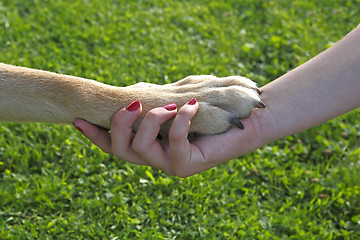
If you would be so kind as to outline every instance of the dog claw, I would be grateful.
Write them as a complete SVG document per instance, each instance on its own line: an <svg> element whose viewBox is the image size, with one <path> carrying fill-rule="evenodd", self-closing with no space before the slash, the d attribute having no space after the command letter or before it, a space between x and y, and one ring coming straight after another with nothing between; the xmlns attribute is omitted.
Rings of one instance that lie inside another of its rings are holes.
<svg viewBox="0 0 360 240"><path fill-rule="evenodd" d="M257 106L255 107L260 108L265 108L266 107L264 103L263 102L259 102Z"/></svg>
<svg viewBox="0 0 360 240"><path fill-rule="evenodd" d="M236 126L241 129L244 129L244 126L241 121L237 118L234 118L229 121Z"/></svg>

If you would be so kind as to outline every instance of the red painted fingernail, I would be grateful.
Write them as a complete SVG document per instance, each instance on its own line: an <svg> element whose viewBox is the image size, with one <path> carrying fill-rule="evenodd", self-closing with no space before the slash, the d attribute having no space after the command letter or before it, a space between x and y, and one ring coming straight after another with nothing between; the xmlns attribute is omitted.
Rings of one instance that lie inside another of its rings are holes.
<svg viewBox="0 0 360 240"><path fill-rule="evenodd" d="M134 111L138 109L139 107L140 109L140 102L137 100L135 100L126 107L126 110L132 112L130 111Z"/></svg>
<svg viewBox="0 0 360 240"><path fill-rule="evenodd" d="M79 131L82 133L84 131L73 122L73 126Z"/></svg>
<svg viewBox="0 0 360 240"><path fill-rule="evenodd" d="M193 98L187 103L190 105L195 105L197 101L195 98Z"/></svg>
<svg viewBox="0 0 360 240"><path fill-rule="evenodd" d="M169 111L172 111L176 109L177 107L175 103L170 103L172 104L169 104L162 107Z"/></svg>

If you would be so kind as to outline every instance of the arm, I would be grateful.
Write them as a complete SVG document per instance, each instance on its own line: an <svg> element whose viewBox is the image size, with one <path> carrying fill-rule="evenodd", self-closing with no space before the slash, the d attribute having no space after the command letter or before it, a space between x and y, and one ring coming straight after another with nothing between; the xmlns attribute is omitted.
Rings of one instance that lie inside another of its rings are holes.
<svg viewBox="0 0 360 240"><path fill-rule="evenodd" d="M332 47L300 66L263 87L263 93L262 98L267 107L261 110L254 110L250 117L242 121L245 127L244 131L233 127L229 132L223 134L203 137L190 144L187 139L187 134L192 116L197 112L198 104L185 104L181 109L170 112L160 108L153 109L145 117L136 135L131 137L131 132L127 131L141 111L141 106L133 111L123 109L116 114L112 121L112 130L111 134L81 120L75 121L75 125L82 129L84 135L106 152L112 153L117 157L138 164L150 165L163 170L169 174L184 177L203 171L236 157L253 151L267 143L272 141L307 129L318 125L358 107L360 103L360 27L358 27ZM162 122L174 116L176 113L175 119L169 134L169 144L161 144L156 141L157 130Z"/></svg>
<svg viewBox="0 0 360 240"><path fill-rule="evenodd" d="M35 122L64 123L71 123L77 118L83 118L97 125L109 128L111 119L115 112L127 103L125 96L125 88L114 87L91 80L65 75L39 70L20 67L0 63L0 121ZM100 111L103 114L99 115Z"/></svg>
<svg viewBox="0 0 360 240"><path fill-rule="evenodd" d="M211 159L209 162L216 159L231 159L250 152L274 140L297 133L318 125L359 107L360 103L360 27L358 27L330 48L298 67L261 88L263 90L262 99L267 107L260 111L254 110L252 115L247 119L242 122L246 125L244 131L238 131L238 129L233 129L228 133L223 136L215 136L216 138L211 139L213 145L217 142L221 142L225 149L224 153L219 153L215 149L211 150L210 147L206 154L206 158ZM203 139L200 144L204 146L209 139Z"/></svg>
<svg viewBox="0 0 360 240"><path fill-rule="evenodd" d="M352 110L360 106L360 27L358 27L350 33L332 47L300 66L272 82L261 88L264 92L263 99L267 106L266 112L259 112L258 118L261 122L257 123L262 126L262 135L265 139L264 143L305 130L325 122Z"/></svg>
<svg viewBox="0 0 360 240"><path fill-rule="evenodd" d="M0 63L0 121L19 122L37 122L60 123L71 123L77 118L81 118L99 126L109 129L112 117L117 111L125 106L134 98L138 98L145 102L150 101L145 110L153 108L156 103L153 99L159 99L159 89L152 91L152 92L140 86L152 86L153 90L157 85L153 84L137 83L134 88L110 86L93 80L39 70L16 66ZM166 101L162 91L160 97Z"/></svg>

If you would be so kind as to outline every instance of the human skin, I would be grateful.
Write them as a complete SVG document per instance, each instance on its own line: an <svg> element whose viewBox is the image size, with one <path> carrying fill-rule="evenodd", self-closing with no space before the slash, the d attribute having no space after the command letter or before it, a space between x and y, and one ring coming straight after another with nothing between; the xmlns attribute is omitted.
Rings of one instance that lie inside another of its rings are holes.
<svg viewBox="0 0 360 240"><path fill-rule="evenodd" d="M133 111L122 109L114 115L110 133L105 130L80 119L76 120L73 124L88 138L105 152L111 153L118 158L132 163L152 166L163 171L168 174L183 177L187 177L206 170L229 160L253 151L270 142L295 133L300 132L323 123L359 107L360 103L360 27L357 27L335 45L303 64L261 88L263 92L262 99L266 106L266 109L254 109L250 117L242 121L246 129L233 128L224 134L199 137L196 141L190 143L187 138L190 121L198 109L198 103L185 105L170 111L160 107L152 110L146 115L135 135L131 132L131 126L141 111L141 105ZM175 119L169 133L169 143L161 143L157 141L157 134L161 124L174 116Z"/></svg>

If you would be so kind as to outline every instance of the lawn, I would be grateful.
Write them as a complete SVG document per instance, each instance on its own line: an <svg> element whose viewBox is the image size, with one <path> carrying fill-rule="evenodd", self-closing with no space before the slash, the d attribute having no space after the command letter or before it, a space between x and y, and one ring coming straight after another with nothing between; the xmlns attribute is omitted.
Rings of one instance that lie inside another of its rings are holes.
<svg viewBox="0 0 360 240"><path fill-rule="evenodd" d="M0 239L360 239L360 130L359 109L315 128L271 143L250 154L230 161L215 168L188 178L170 177L150 167L132 165L101 152L70 125L0 123ZM360 23L360 1L301 1L262 1L254 0L240 1L190 0L186 1L164 0L121 1L111 0L0 0L0 62L35 68L84 77L119 86L129 85L141 81L162 84L178 80L192 74L243 75L255 80L262 86L311 58L332 45Z"/></svg>

